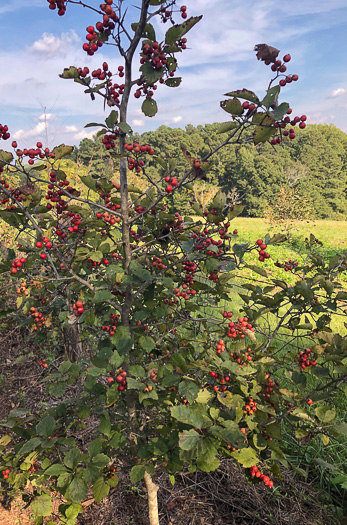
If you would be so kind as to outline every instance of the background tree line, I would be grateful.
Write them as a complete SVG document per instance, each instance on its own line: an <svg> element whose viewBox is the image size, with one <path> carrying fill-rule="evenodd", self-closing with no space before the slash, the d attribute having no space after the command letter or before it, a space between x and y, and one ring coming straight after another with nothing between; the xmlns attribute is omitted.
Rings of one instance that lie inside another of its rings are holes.
<svg viewBox="0 0 347 525"><path fill-rule="evenodd" d="M243 214L250 217L264 216L278 201L279 195L285 191L294 195L299 208L311 218L345 220L347 215L347 134L333 125L311 124L304 130L296 129L296 139L292 141L285 139L283 145L274 147L267 143L256 146L252 144L231 145L221 149L214 157L206 181L199 181L194 198L200 200L201 204L208 205L219 187L228 192L236 191L246 206ZM174 158L177 162L176 167L177 175L184 172L188 165L181 148L183 145L194 158L201 158L223 140L224 135L217 132L220 124L210 124L194 126L188 124L185 130L162 125L157 130L134 135L134 140L138 140L141 144L148 143L157 151L165 152L167 158ZM91 174L99 174L109 168L108 157L100 137L93 140L84 138L74 152L74 159L89 167ZM174 207L184 212L190 211L191 194L182 195L178 193L172 196ZM156 177L158 164L152 161L146 167L147 171L152 177Z"/></svg>

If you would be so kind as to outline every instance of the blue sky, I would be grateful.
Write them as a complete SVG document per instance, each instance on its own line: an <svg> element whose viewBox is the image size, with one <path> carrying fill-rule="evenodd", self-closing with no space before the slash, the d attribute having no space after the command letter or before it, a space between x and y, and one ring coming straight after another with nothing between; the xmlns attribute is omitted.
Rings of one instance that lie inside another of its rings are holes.
<svg viewBox="0 0 347 525"><path fill-rule="evenodd" d="M289 102L295 115L307 114L309 123L333 123L347 133L347 0L292 0L286 3L275 0L186 0L178 3L187 5L189 16L203 14L203 19L188 35L188 50L179 56L180 74L183 78L181 86L175 89L160 85L155 95L160 109L155 119L144 117L139 110L141 103L132 98L128 121L139 133L163 125L183 127L190 122L194 125L227 120L227 114L219 108L219 102L227 91L246 87L262 94L269 79L270 69L255 59L253 48L256 43L267 43L292 56L288 71L299 75L299 81L283 88L280 100ZM50 11L46 0L0 0L0 22L1 36L0 59L0 123L7 124L21 147L30 147L39 139L50 146L61 143L77 144L84 137L91 136L92 130L83 128L87 122L105 119L101 97L92 102L83 92L82 86L58 77L64 68L71 65L97 68L106 59L113 71L121 62L112 48L104 46L94 57L88 57L82 49L86 25L94 25L99 19L97 14L78 6L68 5L66 16L58 17L56 11ZM155 24L158 40L168 25ZM139 5L139 0L124 0L124 4ZM89 4L98 8L99 0L90 0Z"/></svg>

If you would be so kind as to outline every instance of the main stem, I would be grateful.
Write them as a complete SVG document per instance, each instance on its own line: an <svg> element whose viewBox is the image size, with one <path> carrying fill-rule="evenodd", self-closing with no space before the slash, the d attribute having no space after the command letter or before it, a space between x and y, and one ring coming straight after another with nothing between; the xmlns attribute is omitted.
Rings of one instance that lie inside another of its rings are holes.
<svg viewBox="0 0 347 525"><path fill-rule="evenodd" d="M120 107L120 122L126 123L127 117L127 111L131 89L132 75L132 62L135 51L140 41L146 22L150 0L142 0L141 12L139 22L132 40L125 56L125 78L123 95ZM129 271L130 265L132 258L130 243L130 231L128 202L127 159L120 157L120 181L121 203L122 227L122 239L124 254L124 269L127 274ZM138 428L136 404L137 400L136 392L128 389L126 398L128 414L130 449L135 461L137 456L137 434ZM158 487L152 480L151 476L146 472L144 477L148 494L149 520L151 525L159 525L159 521L157 495ZM129 328L130 324L130 314L133 301L133 291L130 283L126 288L126 294L121 316L122 326ZM120 153L123 154L125 150L125 141L126 135L121 132L119 140Z"/></svg>

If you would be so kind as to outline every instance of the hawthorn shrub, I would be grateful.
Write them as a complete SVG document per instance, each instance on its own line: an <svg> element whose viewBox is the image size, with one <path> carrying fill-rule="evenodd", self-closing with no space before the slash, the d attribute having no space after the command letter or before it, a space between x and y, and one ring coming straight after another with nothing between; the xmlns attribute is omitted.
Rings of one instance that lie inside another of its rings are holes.
<svg viewBox="0 0 347 525"><path fill-rule="evenodd" d="M40 143L30 149L21 149L12 141L12 151L0 150L1 219L17 231L17 250L8 249L0 269L17 290L19 314L25 317L37 341L47 341L49 334L61 339L61 329L70 340L70 358L56 368L41 360L40 365L47 370L47 403L33 411L15 409L1 425L1 491L9 499L19 492L31 508L37 525L52 513L51 492L60 492L65 502L59 508L61 523L74 524L90 489L96 501L101 501L118 482L117 472L128 469L133 484L144 478L147 487L150 524L158 524L156 470L167 471L173 484L175 474L185 468L209 472L218 468L221 456L234 459L245 468L250 482L263 482L270 490L288 459L280 447L284 424L298 440L322 439L324 444L346 432L346 426L337 423L333 395L346 381L345 355L347 339L329 329L331 316L343 313L347 297L337 277L347 267L344 255L334 257L327 263L314 251L319 241L312 236L307 242L307 255L302 264L285 261L275 263L296 276L295 285L270 277L260 264L271 257L271 245L284 240L283 234L254 240L254 244L239 244L231 221L244 207L218 191L207 210L194 201L194 180L205 180L215 152L229 144L270 142L275 147L295 137L294 126L306 127L306 115L294 117L288 103L278 101L281 87L299 78L287 73L288 53L279 61L277 49L264 44L256 45L257 55L274 73L263 98L246 89L228 92L220 105L230 119L220 125L220 133L228 133L228 138L201 160L183 150L187 163L186 173L177 173L174 159L134 140L126 117L130 95L142 100L142 113L152 118L158 110L154 97L157 88L179 86L177 56L187 48L186 34L202 19L198 16L188 17L186 6L177 7L175 0L137 0L139 18L129 26L122 0L108 0L98 8L70 0L49 0L49 8L64 16L68 4L81 4L99 15L94 27L89 25L83 49L91 56L104 45L114 44L120 53L111 69L105 61L98 70L69 66L60 76L80 84L93 101L99 95L112 108L104 123L86 124L101 128L98 132L112 160L99 175L79 173L80 182L71 184L62 161L74 148L63 144L51 150ZM243 312L231 311L230 298L237 271L246 266L260 276L257 284L242 283ZM192 194L192 210L199 220L170 211L171 193L183 191ZM81 448L77 435L91 417L94 429L88 446ZM163 41L158 42L151 20L155 17L170 26ZM246 262L250 252L257 251L260 267ZM157 167L157 177L149 177L145 167L150 163ZM129 183L128 172L141 175L141 184ZM279 348L274 344L282 333L291 338ZM139 78L132 78L134 60L140 61ZM11 138L7 126L0 126L2 141ZM14 188L7 180L17 176L23 182ZM304 334L307 347L299 348ZM90 345L86 353L81 341ZM185 21L175 25L177 16Z"/></svg>

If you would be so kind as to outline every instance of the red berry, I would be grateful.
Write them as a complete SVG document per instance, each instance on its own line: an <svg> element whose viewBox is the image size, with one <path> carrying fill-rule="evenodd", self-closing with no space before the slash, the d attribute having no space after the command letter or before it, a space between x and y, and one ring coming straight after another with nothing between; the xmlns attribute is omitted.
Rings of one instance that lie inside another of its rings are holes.
<svg viewBox="0 0 347 525"><path fill-rule="evenodd" d="M291 56L290 54L286 54L283 58L284 63L285 62L289 62L291 60Z"/></svg>

